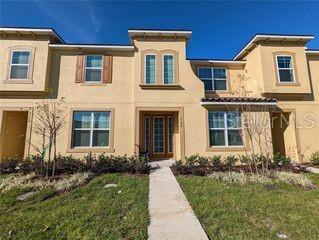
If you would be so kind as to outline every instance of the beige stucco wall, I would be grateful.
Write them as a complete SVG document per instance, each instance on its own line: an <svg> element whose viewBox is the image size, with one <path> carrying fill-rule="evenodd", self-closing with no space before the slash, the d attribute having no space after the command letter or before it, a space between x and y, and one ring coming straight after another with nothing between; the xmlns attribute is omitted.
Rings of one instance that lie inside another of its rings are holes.
<svg viewBox="0 0 319 240"><path fill-rule="evenodd" d="M285 46L283 45L279 46L275 46L261 45L260 47L262 68L264 85L264 93L284 93L307 94L311 93L310 86L307 64L306 54L304 46L300 46L296 45L292 46ZM283 55L289 55L293 56L294 73L295 79L296 84L285 84L279 83L277 71L276 58L275 59L276 54Z"/></svg>
<svg viewBox="0 0 319 240"><path fill-rule="evenodd" d="M47 69L48 65L49 49L49 44L48 39L36 40L26 40L22 39L16 40L12 40L0 39L0 60L1 64L0 69L0 90L3 91L13 92L18 91L45 91L46 87ZM29 77L28 81L20 80L9 80L10 65L11 57L11 51L19 49L26 49L31 51L31 57L29 73Z"/></svg>
<svg viewBox="0 0 319 240"><path fill-rule="evenodd" d="M196 153L208 156L219 155L236 155L245 153L245 149L212 149L208 147L207 110L229 110L215 107L204 108L199 101L205 96L233 96L240 86L239 81L240 75L245 77L245 89L253 92L252 96L261 98L261 93L270 90L274 93L307 93L312 91L313 94L307 94L302 98L285 100L279 99L279 108L296 112L297 122L305 123L304 114L311 111L317 120L319 114L318 105L319 81L319 62L318 57L308 58L310 75L308 71L306 56L302 47L289 47L257 46L246 58L246 66L226 65L230 87L228 92L209 93L204 91L204 84L197 78L195 69L186 58L186 40L151 40L150 41L134 40L136 51L132 53L96 51L91 53L113 54L113 70L112 83L106 84L91 84L75 83L75 77L76 55L87 53L79 50L48 50L47 41L37 41L21 42L21 40L7 40L5 45L1 45L0 61L6 56L8 46L21 44L36 46L34 65L33 84L9 85L3 83L5 72L2 67L0 74L1 80L1 90L43 91L45 86L45 78L49 83L50 94L46 97L56 99L65 98L66 103L67 121L62 133L58 137L58 143L57 150L62 154L72 154L79 157L90 151L100 153L105 150L86 149L86 151L78 151L70 148L71 124L71 110L107 110L112 109L114 113L114 149L106 150L107 154L133 154L137 152L139 141L139 130L138 117L139 111L166 111L171 110L178 113L178 135L175 143L176 159ZM179 88L171 89L145 89L141 86L142 76L142 51L153 50L157 51L172 50L178 53L178 64ZM285 86L275 86L276 76L273 52L286 51L293 52L296 57L296 66L300 85L289 88ZM317 150L316 139L319 134L319 123L312 129L304 128L295 130L293 123L286 136L287 146L297 145L299 151L293 153L293 155L304 155L302 159L296 158L297 160L308 159L311 153ZM11 98L0 98L0 114L5 108L35 107L35 103L43 100L28 98L23 99ZM41 137L31 132L31 141L36 145L41 145ZM269 112L257 113L262 117ZM246 146L250 154L252 150L251 146ZM48 58L51 66L45 66ZM30 146L30 153L35 153L34 149ZM30 121L35 121L34 116ZM271 133L269 128L267 134ZM254 151L258 153L258 148Z"/></svg>

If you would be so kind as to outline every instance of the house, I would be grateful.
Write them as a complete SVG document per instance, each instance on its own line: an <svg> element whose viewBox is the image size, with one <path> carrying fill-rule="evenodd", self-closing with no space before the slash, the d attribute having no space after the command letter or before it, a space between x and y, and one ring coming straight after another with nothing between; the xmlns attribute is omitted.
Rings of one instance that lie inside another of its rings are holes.
<svg viewBox="0 0 319 240"><path fill-rule="evenodd" d="M66 125L57 140L57 151L64 155L69 154L80 157L89 152L120 155L125 154L144 154L146 151L151 159L164 159L168 158L181 159L195 153L207 156L220 155L239 155L255 153L265 154L278 152L290 156L297 162L308 161L311 153L319 150L317 139L319 135L319 50L306 49L306 44L315 37L308 35L292 35L258 34L242 48L232 60L187 59L186 52L187 42L193 32L186 30L154 30L132 29L128 30L130 45L71 44L66 42L51 28L0 28L1 37L0 52L0 158L14 156L23 157L36 153L35 146L41 147L42 137L33 130L37 121L35 105L42 101L53 101L64 98L67 110Z"/></svg>

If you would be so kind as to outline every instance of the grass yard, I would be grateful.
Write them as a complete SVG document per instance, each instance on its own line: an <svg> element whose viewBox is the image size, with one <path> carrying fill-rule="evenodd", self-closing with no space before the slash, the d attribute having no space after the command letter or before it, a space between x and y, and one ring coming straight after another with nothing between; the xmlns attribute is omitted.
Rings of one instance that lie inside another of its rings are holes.
<svg viewBox="0 0 319 240"><path fill-rule="evenodd" d="M277 234L281 232L287 235L288 239L319 239L319 190L304 189L283 183L277 184L272 188L257 184L247 184L243 185L222 183L207 177L185 176L179 176L177 179L193 209L198 217L206 232L211 239L279 239ZM309 174L310 178L319 182L318 175Z"/></svg>
<svg viewBox="0 0 319 240"><path fill-rule="evenodd" d="M18 202L15 198L28 189L15 189L0 195L0 239L92 239L147 239L148 213L148 176L138 176L114 174L107 174L95 178L86 185L78 188L66 193L44 200L53 190L43 190L24 202ZM115 183L119 185L114 188L103 189L103 186L109 183Z"/></svg>

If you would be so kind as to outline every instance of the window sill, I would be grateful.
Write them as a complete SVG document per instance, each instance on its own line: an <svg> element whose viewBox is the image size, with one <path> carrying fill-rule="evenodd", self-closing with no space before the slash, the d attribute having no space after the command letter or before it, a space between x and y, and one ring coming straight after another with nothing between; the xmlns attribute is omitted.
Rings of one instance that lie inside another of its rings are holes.
<svg viewBox="0 0 319 240"><path fill-rule="evenodd" d="M230 92L227 90L205 90L205 93L208 94L214 94L221 93L222 95L222 93L226 94Z"/></svg>
<svg viewBox="0 0 319 240"><path fill-rule="evenodd" d="M20 79L14 79L10 80L12 79L8 79L6 80L2 83L7 84L33 84L33 81L32 80Z"/></svg>
<svg viewBox="0 0 319 240"><path fill-rule="evenodd" d="M97 82L93 83L86 82L79 84L82 86L104 86L107 84L105 83L101 83L103 82L99 83L95 83Z"/></svg>
<svg viewBox="0 0 319 240"><path fill-rule="evenodd" d="M245 151L245 150L245 148L242 146L238 146L240 147L212 147L206 148L206 152L226 152L241 151ZM246 149L248 151L250 150L248 149Z"/></svg>
<svg viewBox="0 0 319 240"><path fill-rule="evenodd" d="M160 84L140 84L139 86L143 89L160 89L165 90L163 89L168 90L184 90L184 89L181 85L177 84L166 84L168 85Z"/></svg>
<svg viewBox="0 0 319 240"><path fill-rule="evenodd" d="M287 82L287 83L282 82L278 82L277 81L276 86L291 86L298 87L302 85L299 83L292 82L292 83Z"/></svg>
<svg viewBox="0 0 319 240"><path fill-rule="evenodd" d="M90 153L88 152L97 153L114 153L115 151L115 149L113 148L105 148L101 147L103 148L86 147L82 147L80 148L69 148L65 151L68 153Z"/></svg>

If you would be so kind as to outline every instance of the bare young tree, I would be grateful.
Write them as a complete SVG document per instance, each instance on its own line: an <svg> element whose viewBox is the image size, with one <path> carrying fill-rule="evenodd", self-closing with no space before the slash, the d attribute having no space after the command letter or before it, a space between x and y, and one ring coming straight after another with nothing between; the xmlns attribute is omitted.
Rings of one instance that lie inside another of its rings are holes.
<svg viewBox="0 0 319 240"><path fill-rule="evenodd" d="M42 143L41 145L42 149L41 154L43 159L45 159L45 155L47 152L46 173L46 177L48 177L51 164L52 154L53 150L53 162L51 175L54 176L55 174L57 151L56 144L57 146L57 136L61 133L66 121L67 114L66 113L65 99L63 97L59 100L51 99L47 100L43 100L37 103L35 109L35 119L33 127L33 132L42 137ZM46 144L46 140L49 142Z"/></svg>
<svg viewBox="0 0 319 240"><path fill-rule="evenodd" d="M243 113L243 122L244 130L239 132L243 140L246 133L249 141L248 144L244 144L244 148L246 157L251 160L248 164L252 173L252 164L256 173L258 173L258 167L259 161L257 151L262 156L266 158L265 160L260 162L263 172L268 171L268 162L271 157L272 153L272 140L269 134L269 110L270 112L269 106L264 105L260 105L256 106L248 104L244 104L240 105L229 105L227 106L229 113L234 111ZM236 84L232 84L233 86L237 85L236 89L231 89L230 92L232 96L243 98L260 98L262 91L260 88L253 92L246 87L248 86L247 82L251 80L248 78L245 72L244 74L238 74L238 78L236 80Z"/></svg>

